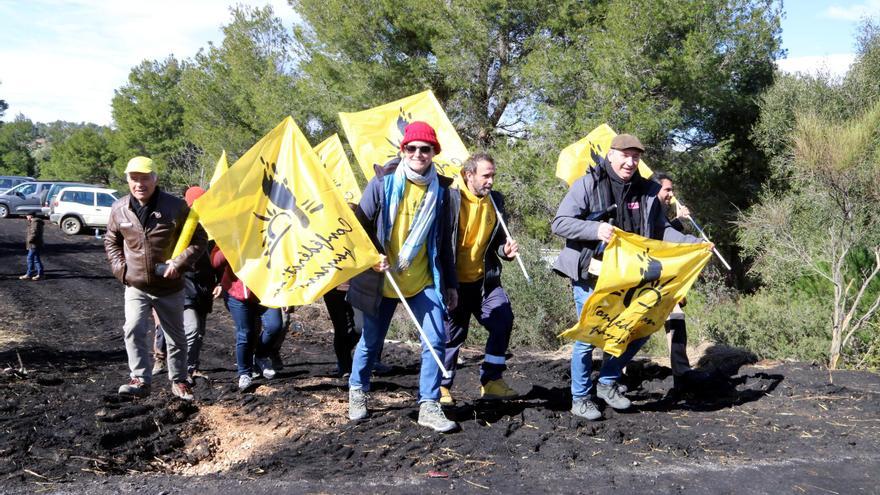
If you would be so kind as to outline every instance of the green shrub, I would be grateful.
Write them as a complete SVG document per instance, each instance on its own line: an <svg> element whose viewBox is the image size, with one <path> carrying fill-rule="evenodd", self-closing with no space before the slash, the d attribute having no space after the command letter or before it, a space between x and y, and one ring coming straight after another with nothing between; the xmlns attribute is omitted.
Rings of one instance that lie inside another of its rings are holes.
<svg viewBox="0 0 880 495"><path fill-rule="evenodd" d="M557 275L549 268L559 249L545 249L542 244L525 237L518 238L523 261L532 280L531 285L527 282L517 262L506 263L502 276L503 284L510 298L515 318L511 346L527 346L545 349L555 349L564 343L557 335L577 322L569 279Z"/></svg>
<svg viewBox="0 0 880 495"><path fill-rule="evenodd" d="M760 357L778 359L791 358L804 361L826 362L830 341L830 308L825 307L822 301L798 296L794 293L778 293L762 290L757 293L703 307L690 313L697 317L690 319L699 332L715 342L748 349Z"/></svg>

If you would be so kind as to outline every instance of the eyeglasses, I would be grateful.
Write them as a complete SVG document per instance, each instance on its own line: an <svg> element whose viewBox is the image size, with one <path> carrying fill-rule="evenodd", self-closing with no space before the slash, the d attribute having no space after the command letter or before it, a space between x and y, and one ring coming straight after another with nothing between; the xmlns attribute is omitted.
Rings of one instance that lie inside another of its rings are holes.
<svg viewBox="0 0 880 495"><path fill-rule="evenodd" d="M417 151L423 154L427 154L433 152L434 148L430 145L420 146L410 145L406 145L404 148L406 152L410 153L414 153Z"/></svg>

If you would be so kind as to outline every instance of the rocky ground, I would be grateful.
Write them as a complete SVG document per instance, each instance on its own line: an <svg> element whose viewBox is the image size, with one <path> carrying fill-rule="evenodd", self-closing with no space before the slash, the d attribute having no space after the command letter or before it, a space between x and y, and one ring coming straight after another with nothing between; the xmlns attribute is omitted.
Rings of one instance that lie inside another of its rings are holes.
<svg viewBox="0 0 880 495"><path fill-rule="evenodd" d="M607 409L601 422L580 421L570 415L569 372L566 354L513 349L507 380L524 395L521 399L501 404L477 402L479 349L466 351L455 391L461 400L449 413L462 426L455 434L436 434L416 424L418 355L412 343L388 343L384 358L394 369L374 382L373 419L359 424L348 423L346 382L335 376L330 324L322 304L300 308L295 317L303 329L290 335L282 350L286 366L272 382L260 381L252 393L240 394L234 384L233 326L221 302L210 317L201 366L211 380L198 380L194 404L172 398L167 377L156 377L151 397L136 400L120 399L115 392L128 376L122 337L122 287L110 274L101 241L91 236L66 237L54 226L46 225L45 281L18 281L24 267L24 221L0 219L0 458L0 493L296 493L535 492L844 494L880 492L880 377L872 372L828 371L812 364L756 362L746 352L709 346L698 365L731 377L727 383L698 394L672 395L669 369L645 358L629 366L627 382L636 406L625 414Z"/></svg>

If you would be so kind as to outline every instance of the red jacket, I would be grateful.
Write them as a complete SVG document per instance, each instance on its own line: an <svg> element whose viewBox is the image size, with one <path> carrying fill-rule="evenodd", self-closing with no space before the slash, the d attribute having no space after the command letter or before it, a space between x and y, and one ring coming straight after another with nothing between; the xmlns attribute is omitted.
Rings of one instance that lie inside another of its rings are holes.
<svg viewBox="0 0 880 495"><path fill-rule="evenodd" d="M235 274L231 268L225 256L216 245L211 252L211 264L216 270L224 269L220 283L222 288L229 296L241 301L249 301L259 303L259 299Z"/></svg>

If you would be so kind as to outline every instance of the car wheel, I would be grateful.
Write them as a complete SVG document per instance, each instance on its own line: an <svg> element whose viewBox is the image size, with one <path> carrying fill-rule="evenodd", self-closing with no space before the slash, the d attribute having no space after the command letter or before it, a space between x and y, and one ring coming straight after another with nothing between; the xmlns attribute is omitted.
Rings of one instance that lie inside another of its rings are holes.
<svg viewBox="0 0 880 495"><path fill-rule="evenodd" d="M7 218L9 215L9 211L8 206L4 204L0 204L0 218Z"/></svg>
<svg viewBox="0 0 880 495"><path fill-rule="evenodd" d="M71 235L75 235L79 234L82 230L83 226L81 221L76 217L65 217L61 222L60 227L66 234Z"/></svg>

